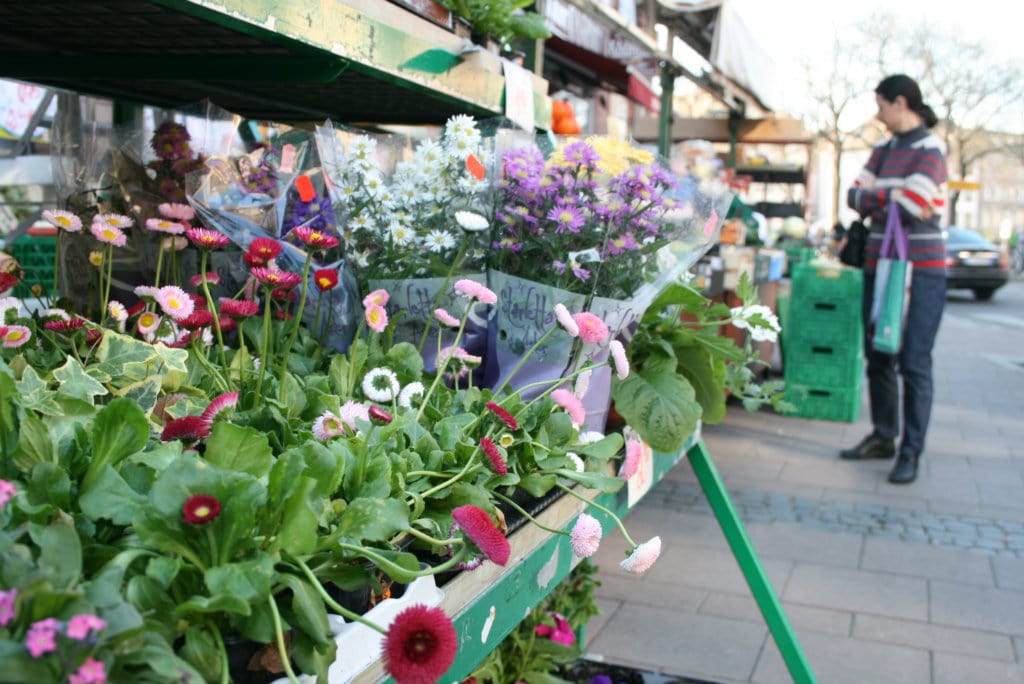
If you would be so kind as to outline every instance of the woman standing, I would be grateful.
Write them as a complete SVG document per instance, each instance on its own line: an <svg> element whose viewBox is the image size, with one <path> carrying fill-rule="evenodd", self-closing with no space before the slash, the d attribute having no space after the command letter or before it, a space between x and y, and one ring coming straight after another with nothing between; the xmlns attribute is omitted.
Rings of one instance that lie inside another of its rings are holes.
<svg viewBox="0 0 1024 684"><path fill-rule="evenodd" d="M870 403L873 431L856 446L839 452L843 459L890 458L897 455L896 441L900 436L901 412L903 428L896 461L888 479L890 483L905 484L916 479L919 458L923 451L933 398L932 352L946 300L945 247L937 216L944 206L944 184L947 178L945 145L928 130L938 122L935 113L923 102L919 85L905 74L888 76L876 86L877 116L893 137L875 148L848 194L848 205L872 221L865 254L863 309ZM871 348L870 318L875 272L884 233L888 206L893 201L899 209L901 221L909 236L909 258L913 263L911 291L903 347L897 354L882 353ZM902 408L897 371L903 380Z"/></svg>

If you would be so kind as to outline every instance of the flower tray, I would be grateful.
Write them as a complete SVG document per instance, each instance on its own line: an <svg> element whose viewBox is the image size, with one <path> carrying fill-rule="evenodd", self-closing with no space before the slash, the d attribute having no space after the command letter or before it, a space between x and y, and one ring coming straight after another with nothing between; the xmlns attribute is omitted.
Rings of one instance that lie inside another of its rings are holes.
<svg viewBox="0 0 1024 684"><path fill-rule="evenodd" d="M352 680L380 657L383 635L360 623L348 623L339 615L328 615L329 625L338 645L337 658L329 669L328 680L331 684L343 684ZM439 605L445 595L436 585L432 575L418 578L408 585L400 598L389 598L380 602L365 614L366 618L386 628L400 611L417 604L431 607ZM299 678L304 684L314 684L316 677L304 675ZM277 679L273 684L288 684L288 678Z"/></svg>

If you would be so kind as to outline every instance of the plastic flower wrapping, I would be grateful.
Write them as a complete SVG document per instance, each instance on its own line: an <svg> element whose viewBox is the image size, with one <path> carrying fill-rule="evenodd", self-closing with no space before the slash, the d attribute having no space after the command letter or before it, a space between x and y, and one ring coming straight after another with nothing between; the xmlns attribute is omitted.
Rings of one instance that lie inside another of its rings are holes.
<svg viewBox="0 0 1024 684"><path fill-rule="evenodd" d="M484 201L492 183L492 155L477 122L469 116L455 116L446 123L438 138L414 140L399 134L374 134L337 127L328 122L317 128L316 138L325 173L325 180L338 222L342 246L363 295L383 288L391 294L385 310L396 322L395 339L415 343L424 351L428 367L433 369L440 332L432 313L439 308L457 317L465 311L465 302L452 287L458 277L484 282L490 222ZM484 352L486 327L484 320L470 320L465 331L463 347L475 354Z"/></svg>
<svg viewBox="0 0 1024 684"><path fill-rule="evenodd" d="M495 197L496 217L489 285L501 295L502 304L491 318L485 382L490 385L502 382L525 350L535 343L548 321L536 314L560 303L573 313L587 312L597 315L609 328L608 340L628 335L661 287L678 279L716 239L732 196L727 194L680 193L680 182L654 154L624 142L602 137L562 140L546 157L542 151L544 141L507 150L502 157L502 174ZM554 334L517 375L520 386L570 370L584 360L602 361L608 358L608 344L583 349L573 344L573 334ZM587 425L602 425L607 413L611 371L605 366L590 379L597 390L587 396Z"/></svg>

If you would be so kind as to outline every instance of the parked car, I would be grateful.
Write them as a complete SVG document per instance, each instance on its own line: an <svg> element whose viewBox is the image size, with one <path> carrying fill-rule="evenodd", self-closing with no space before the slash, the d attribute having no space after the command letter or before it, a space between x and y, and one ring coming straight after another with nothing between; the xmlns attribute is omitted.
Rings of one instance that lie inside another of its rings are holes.
<svg viewBox="0 0 1024 684"><path fill-rule="evenodd" d="M978 300L985 301L989 300L996 290L1007 283L1009 275L1009 256L976 231L957 227L948 227L945 234L947 255L946 260L948 285L948 289L971 289Z"/></svg>

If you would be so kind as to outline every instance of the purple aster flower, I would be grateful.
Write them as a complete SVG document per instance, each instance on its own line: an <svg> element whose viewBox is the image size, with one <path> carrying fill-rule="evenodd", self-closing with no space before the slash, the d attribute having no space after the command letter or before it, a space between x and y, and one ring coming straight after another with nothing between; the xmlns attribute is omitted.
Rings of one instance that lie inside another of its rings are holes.
<svg viewBox="0 0 1024 684"><path fill-rule="evenodd" d="M596 151L589 144L584 141L579 141L570 144L564 148L563 153L564 158L568 161L583 167L591 168L595 167L600 158Z"/></svg>
<svg viewBox="0 0 1024 684"><path fill-rule="evenodd" d="M567 230L574 233L578 233L583 225L585 221L582 211L578 207L567 204L562 204L551 209L547 214L546 218L551 221L556 222L555 233L560 234Z"/></svg>
<svg viewBox="0 0 1024 684"><path fill-rule="evenodd" d="M591 274L589 270L581 267L577 262L573 262L572 268L572 272L575 277L584 282L588 280Z"/></svg>
<svg viewBox="0 0 1024 684"><path fill-rule="evenodd" d="M552 261L552 267L558 275L564 275L567 265L566 263L556 260Z"/></svg>

